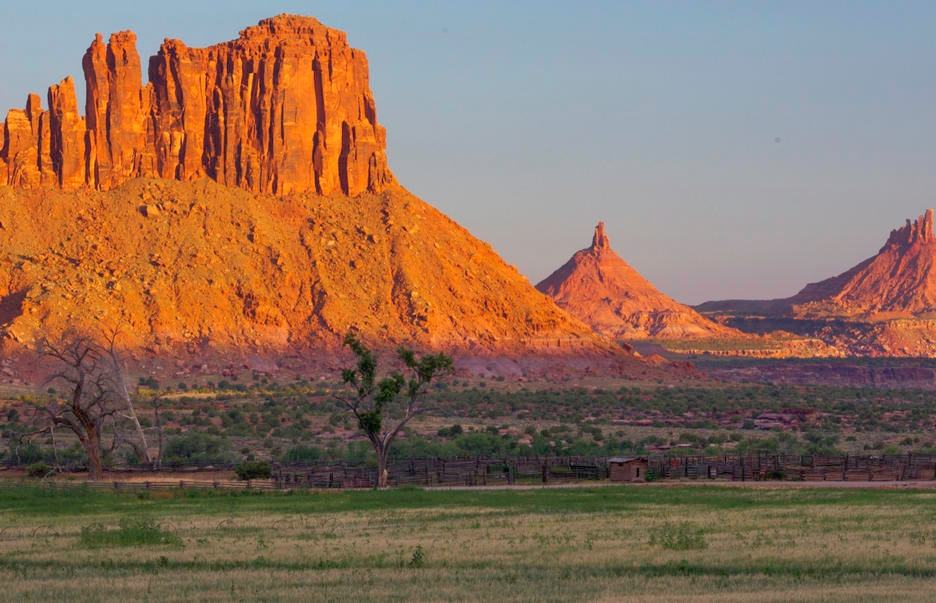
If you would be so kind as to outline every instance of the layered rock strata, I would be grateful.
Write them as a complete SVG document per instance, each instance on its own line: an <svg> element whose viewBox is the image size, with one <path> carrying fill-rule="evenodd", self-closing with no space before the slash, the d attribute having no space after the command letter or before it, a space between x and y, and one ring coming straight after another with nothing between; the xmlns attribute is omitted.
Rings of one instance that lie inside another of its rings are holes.
<svg viewBox="0 0 936 603"><path fill-rule="evenodd" d="M375 103L368 82L368 65L364 53L349 46L344 32L326 27L313 18L279 15L242 31L238 39L205 48L190 48L178 40L166 40L148 64L149 83L144 85L134 32L113 33L106 45L99 33L82 60L87 92L84 118L79 114L74 83L70 77L48 89L48 110L41 109L39 96L29 95L26 109L12 109L6 115L0 152L0 182L23 189L52 184L68 191L83 187L108 190L138 176L190 181L203 177L258 193L287 194L295 192L339 193L352 196L384 190L394 179L387 165L385 129L377 123Z"/></svg>

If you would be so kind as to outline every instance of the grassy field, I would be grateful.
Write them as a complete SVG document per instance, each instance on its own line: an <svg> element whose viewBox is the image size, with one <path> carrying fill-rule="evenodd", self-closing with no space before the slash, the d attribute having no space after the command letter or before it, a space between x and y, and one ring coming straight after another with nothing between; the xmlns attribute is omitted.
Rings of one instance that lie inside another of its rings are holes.
<svg viewBox="0 0 936 603"><path fill-rule="evenodd" d="M936 492L907 490L753 489L689 486L624 486L620 487L486 491L430 491L412 490L274 494L183 491L140 493L18 487L0 489L0 600L48 600L631 600L932 600L936 563Z"/></svg>

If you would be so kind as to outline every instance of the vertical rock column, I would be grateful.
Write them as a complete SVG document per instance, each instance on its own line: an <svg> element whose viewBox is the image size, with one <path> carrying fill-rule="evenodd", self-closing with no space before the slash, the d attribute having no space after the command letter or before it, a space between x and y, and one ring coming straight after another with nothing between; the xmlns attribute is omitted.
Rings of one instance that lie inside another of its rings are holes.
<svg viewBox="0 0 936 603"><path fill-rule="evenodd" d="M51 163L60 187L67 190L75 189L85 185L87 156L86 149L86 130L85 119L79 115L73 79L69 75L60 84L49 87L48 96L50 111L50 147Z"/></svg>
<svg viewBox="0 0 936 603"><path fill-rule="evenodd" d="M188 181L206 175L203 161L206 128L207 104L210 93L207 54L206 49L190 49L179 40L166 40L161 46L158 54L150 59L149 70L150 81L153 86L153 109L156 164L159 177Z"/></svg>
<svg viewBox="0 0 936 603"><path fill-rule="evenodd" d="M152 156L147 139L147 117L150 113L150 90L142 86L141 62L136 47L136 37L133 32L125 31L112 34L106 47L99 33L84 56L82 63L87 85L86 111L91 143L89 183L99 188L110 189L138 175L144 175L153 168L144 158Z"/></svg>
<svg viewBox="0 0 936 603"><path fill-rule="evenodd" d="M6 164L7 183L14 187L35 188L41 183L41 175L39 169L39 123L41 119L41 111L37 95L31 94L27 101L27 110L19 109L12 109L8 111L4 125L4 143L2 154Z"/></svg>

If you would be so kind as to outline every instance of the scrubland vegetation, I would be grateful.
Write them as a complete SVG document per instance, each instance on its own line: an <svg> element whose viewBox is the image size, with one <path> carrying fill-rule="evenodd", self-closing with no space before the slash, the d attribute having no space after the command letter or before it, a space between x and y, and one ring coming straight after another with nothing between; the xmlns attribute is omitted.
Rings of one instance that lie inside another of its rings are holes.
<svg viewBox="0 0 936 603"><path fill-rule="evenodd" d="M926 391L814 386L743 385L694 387L639 385L610 381L547 387L499 378L461 379L434 385L426 401L427 412L408 423L390 451L391 459L419 457L558 455L613 455L639 453L731 454L762 450L774 452L838 454L931 453L936 449L933 433L936 400ZM374 463L373 453L351 414L336 404L333 394L342 384L301 380L277 382L264 375L247 373L214 381L161 383L152 378L139 379L136 409L151 444L163 433L162 466L194 464L228 466L248 459L297 464L328 460ZM82 449L67 432L35 432L35 407L56 392L48 391L40 395L20 392L8 396L0 412L0 463L28 466L40 462L59 469L81 469L86 463ZM103 456L106 468L141 465L133 448L119 445ZM159 390L160 430L156 429L152 401Z"/></svg>

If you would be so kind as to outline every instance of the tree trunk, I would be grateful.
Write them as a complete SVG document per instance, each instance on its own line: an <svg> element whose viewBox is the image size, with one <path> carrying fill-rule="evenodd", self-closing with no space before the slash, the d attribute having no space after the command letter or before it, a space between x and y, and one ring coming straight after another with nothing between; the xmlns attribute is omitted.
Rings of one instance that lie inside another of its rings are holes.
<svg viewBox="0 0 936 603"><path fill-rule="evenodd" d="M120 361L112 343L109 352L112 365L112 376L117 393L124 403L129 414L127 417L134 423L140 445L136 448L138 456L141 450L144 457L140 459L148 465L152 465L152 459L149 453L148 446L144 431L139 421L121 369Z"/></svg>
<svg viewBox="0 0 936 603"><path fill-rule="evenodd" d="M96 429L88 429L86 439L82 440L88 459L89 467L89 476L91 480L98 481L102 479L103 475L103 470L101 458L101 448L98 434Z"/></svg>
<svg viewBox="0 0 936 603"><path fill-rule="evenodd" d="M376 489L388 489L388 453L389 447L382 446L377 449L377 469L378 471Z"/></svg>
<svg viewBox="0 0 936 603"><path fill-rule="evenodd" d="M154 409L154 421L157 432L158 444L157 455L153 460L152 467L155 469L160 469L163 455L163 432L159 410L160 403L155 399L153 403Z"/></svg>
<svg viewBox="0 0 936 603"><path fill-rule="evenodd" d="M60 472L61 467L57 451L57 447L54 428L54 422L49 428L53 451L53 457L55 465L55 469Z"/></svg>

